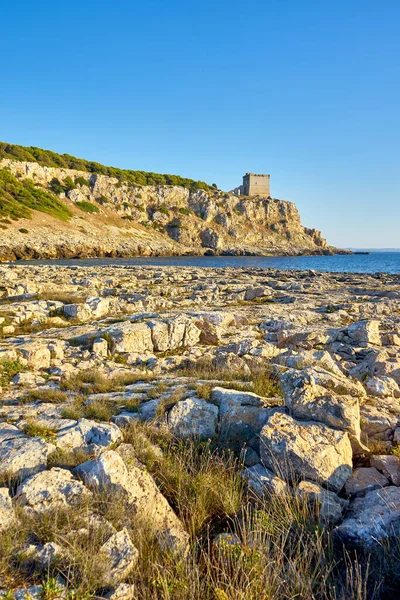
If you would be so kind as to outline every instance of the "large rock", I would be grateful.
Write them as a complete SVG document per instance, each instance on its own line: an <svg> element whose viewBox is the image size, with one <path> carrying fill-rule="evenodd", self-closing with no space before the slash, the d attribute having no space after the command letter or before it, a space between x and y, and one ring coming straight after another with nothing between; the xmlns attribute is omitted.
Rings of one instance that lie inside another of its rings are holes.
<svg viewBox="0 0 400 600"><path fill-rule="evenodd" d="M113 489L118 490L121 486L121 482L125 481L127 477L127 469L122 459L118 453L113 450L106 450L95 459L83 463L75 468L74 472L89 488L97 490L108 489Z"/></svg>
<svg viewBox="0 0 400 600"><path fill-rule="evenodd" d="M66 304L63 308L64 315L69 318L73 318L82 322L95 318L100 318L107 315L110 307L110 302L108 298L90 297L82 304Z"/></svg>
<svg viewBox="0 0 400 600"><path fill-rule="evenodd" d="M335 430L323 424L312 421L300 422L285 414L277 412L270 417L260 433L261 447L261 459L263 464L285 480L292 479L309 479L326 486L332 491L339 492L352 473L352 450L349 438L346 432Z"/></svg>
<svg viewBox="0 0 400 600"><path fill-rule="evenodd" d="M0 444L5 441L13 439L19 437L26 437L20 429L13 425L9 423L5 422L0 422Z"/></svg>
<svg viewBox="0 0 400 600"><path fill-rule="evenodd" d="M126 579L131 572L137 562L139 556L139 552L133 544L128 533L127 529L124 529L110 537L108 541L102 546L100 551L106 556L107 569L103 576L104 577L103 584L106 586L113 586L122 582Z"/></svg>
<svg viewBox="0 0 400 600"><path fill-rule="evenodd" d="M396 381L389 377L381 376L383 377L368 377L364 383L366 388L370 395L379 397L383 398L390 397L400 398L400 389Z"/></svg>
<svg viewBox="0 0 400 600"><path fill-rule="evenodd" d="M342 518L342 514L347 505L347 501L340 498L334 493L323 488L315 483L307 481L303 481L299 483L296 491L300 497L307 499L312 504L318 506L318 516L319 522L323 525L334 525Z"/></svg>
<svg viewBox="0 0 400 600"><path fill-rule="evenodd" d="M78 420L77 425L60 430L57 435L56 441L56 445L63 450L73 450L82 449L96 453L103 449L108 447L112 444L122 440L123 435L120 429L113 423L100 423L82 418Z"/></svg>
<svg viewBox="0 0 400 600"><path fill-rule="evenodd" d="M362 498L356 498L352 503L345 519L334 531L335 537L350 547L362 548L367 551L377 550L381 549L383 544L392 539L397 542L400 531L400 487L390 486L382 489L370 491Z"/></svg>
<svg viewBox="0 0 400 600"><path fill-rule="evenodd" d="M398 456L390 455L376 455L371 458L370 462L371 466L375 468L391 480L394 485L400 486L400 459Z"/></svg>
<svg viewBox="0 0 400 600"><path fill-rule="evenodd" d="M381 345L381 339L379 331L379 321L371 320L364 320L357 322L350 325L347 330L347 334L351 340L355 345Z"/></svg>
<svg viewBox="0 0 400 600"><path fill-rule="evenodd" d="M31 477L21 484L17 489L14 500L18 505L26 508L29 512L40 513L44 511L62 506L66 506L77 505L91 496L89 490L66 469L54 468L48 471L42 472Z"/></svg>
<svg viewBox="0 0 400 600"><path fill-rule="evenodd" d="M109 311L110 305L110 300L107 298L93 297L87 298L86 304L89 308L93 318L100 318L107 315Z"/></svg>
<svg viewBox="0 0 400 600"><path fill-rule="evenodd" d="M164 321L158 320L148 322L151 331L152 340L155 352L163 352L181 347L191 346L195 345L199 342L201 331L195 324L195 320L182 316Z"/></svg>
<svg viewBox="0 0 400 600"><path fill-rule="evenodd" d="M261 498L266 495L275 494L281 495L289 492L290 488L287 483L278 477L271 471L265 468L259 463L242 471L242 478L246 481L248 486L257 496Z"/></svg>
<svg viewBox="0 0 400 600"><path fill-rule="evenodd" d="M370 439L374 439L387 440L393 433L399 424L400 423L400 419L397 413L394 413L381 406L375 406L368 404L360 406L360 414L363 425L362 426L362 431Z"/></svg>
<svg viewBox="0 0 400 600"><path fill-rule="evenodd" d="M168 415L168 425L173 435L179 438L184 438L197 437L204 440L213 438L216 432L218 417L218 407L204 400L197 398L189 398L186 400L180 401L174 405Z"/></svg>
<svg viewBox="0 0 400 600"><path fill-rule="evenodd" d="M243 392L219 387L215 387L212 391L212 402L219 407L220 430L219 435L220 444L224 446L228 446L236 450L240 450L244 444L259 433L271 413L271 409L265 408L263 398L251 392Z"/></svg>
<svg viewBox="0 0 400 600"><path fill-rule="evenodd" d="M287 371L281 378L281 384L283 393L286 399L292 395L298 384L299 379L303 379L311 384L318 386L330 392L334 392L337 395L348 395L358 398L362 398L366 396L366 391L360 382L348 378L343 375L339 376L324 370L317 367L312 368L308 367L299 372L295 370Z"/></svg>
<svg viewBox="0 0 400 600"><path fill-rule="evenodd" d="M202 344L209 345L219 345L222 339L222 337L226 332L228 327L235 322L234 316L225 312L211 312L201 314L196 322L196 326L201 330L200 341Z"/></svg>
<svg viewBox="0 0 400 600"><path fill-rule="evenodd" d="M22 345L18 348L23 358L26 360L29 367L34 370L44 369L48 369L50 366L51 357L51 353L46 343L42 342L33 342Z"/></svg>
<svg viewBox="0 0 400 600"><path fill-rule="evenodd" d="M159 352L164 352L170 350L170 343L169 328L167 323L159 320L149 322L149 326L151 331L152 343L153 343L154 351Z"/></svg>
<svg viewBox="0 0 400 600"><path fill-rule="evenodd" d="M22 480L41 471L46 468L49 446L46 442L39 438L31 438L20 435L20 436L7 439L0 443L0 476L3 478Z"/></svg>
<svg viewBox="0 0 400 600"><path fill-rule="evenodd" d="M147 323L138 323L124 322L106 329L103 333L107 333L113 341L115 351L119 353L138 353L153 352L152 330Z"/></svg>
<svg viewBox="0 0 400 600"><path fill-rule="evenodd" d="M133 514L148 521L154 529L161 544L166 548L186 553L188 546L188 535L185 531L182 524L160 491L151 475L135 460L132 447L126 444L122 444L117 451L108 451L105 458L100 457L82 464L76 471L81 479L92 489L97 490L104 487L124 494ZM125 463L121 455L122 453L129 461L129 468Z"/></svg>
<svg viewBox="0 0 400 600"><path fill-rule="evenodd" d="M361 467L354 470L351 476L347 481L344 488L345 494L349 496L363 496L368 492L373 490L382 488L390 485L388 478L373 467Z"/></svg>
<svg viewBox="0 0 400 600"><path fill-rule="evenodd" d="M360 411L357 397L347 395L343 396L330 394L326 393L325 389L317 385L312 374L292 370L285 373L281 376L282 387L285 394L285 402L291 413L295 418L306 420L318 421L330 426L347 431L358 438L360 435Z"/></svg>
<svg viewBox="0 0 400 600"><path fill-rule="evenodd" d="M306 367L312 367L317 366L326 371L330 372L339 377L343 377L343 374L329 353L321 350L311 351L302 350L304 351L296 353L292 351L287 351L280 354L273 359L273 363L300 370Z"/></svg>
<svg viewBox="0 0 400 600"><path fill-rule="evenodd" d="M88 321L91 317L91 311L88 305L75 303L73 304L65 304L63 308L63 312L65 317L76 320L82 322Z"/></svg>

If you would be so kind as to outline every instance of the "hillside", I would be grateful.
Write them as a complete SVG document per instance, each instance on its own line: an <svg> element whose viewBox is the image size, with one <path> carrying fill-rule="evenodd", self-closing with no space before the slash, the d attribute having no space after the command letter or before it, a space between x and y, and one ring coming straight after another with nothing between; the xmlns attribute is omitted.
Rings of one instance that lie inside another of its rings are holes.
<svg viewBox="0 0 400 600"><path fill-rule="evenodd" d="M215 186L174 175L165 175L120 169L32 147L28 148L0 143L0 259L44 258L186 254L252 254L260 255L283 254L330 254L339 251L326 243L319 231L302 227L295 203L269 198L236 196L219 190Z"/></svg>

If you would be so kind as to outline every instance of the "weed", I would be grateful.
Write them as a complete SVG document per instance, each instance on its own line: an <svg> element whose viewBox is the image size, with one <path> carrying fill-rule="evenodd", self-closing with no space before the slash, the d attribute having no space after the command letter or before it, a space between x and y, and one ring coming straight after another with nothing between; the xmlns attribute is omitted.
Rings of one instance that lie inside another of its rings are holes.
<svg viewBox="0 0 400 600"><path fill-rule="evenodd" d="M38 389L30 392L23 398L23 402L39 401L43 403L62 404L68 400L67 394L59 390L54 389L50 389L42 390Z"/></svg>
<svg viewBox="0 0 400 600"><path fill-rule="evenodd" d="M23 371L24 367L21 362L17 359L18 360L6 360L0 361L0 387L7 387L12 379L19 373Z"/></svg>
<svg viewBox="0 0 400 600"><path fill-rule="evenodd" d="M39 437L43 439L47 442L55 441L54 440L57 434L56 430L49 427L41 424L33 419L29 419L26 424L24 428L24 433L32 437Z"/></svg>

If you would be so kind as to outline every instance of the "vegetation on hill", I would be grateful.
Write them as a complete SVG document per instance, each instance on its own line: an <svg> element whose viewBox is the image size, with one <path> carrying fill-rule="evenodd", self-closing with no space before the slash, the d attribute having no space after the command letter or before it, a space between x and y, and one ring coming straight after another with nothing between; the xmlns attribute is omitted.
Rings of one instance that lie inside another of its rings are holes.
<svg viewBox="0 0 400 600"><path fill-rule="evenodd" d="M121 169L107 166L91 161L74 157L67 154L59 154L49 150L45 150L35 147L27 147L0 142L0 159L6 158L18 161L36 162L42 165L51 167L73 169L115 177L121 181L135 185L169 185L182 186L194 190L199 189L203 189L207 190L216 187L215 184L211 186L204 182L181 177L176 175L160 174L150 172L129 170Z"/></svg>
<svg viewBox="0 0 400 600"><path fill-rule="evenodd" d="M31 217L31 209L46 213L63 221L68 221L73 214L68 207L59 200L56 195L37 187L30 180L19 180L8 171L4 169L0 169L0 217L9 217L14 220Z"/></svg>

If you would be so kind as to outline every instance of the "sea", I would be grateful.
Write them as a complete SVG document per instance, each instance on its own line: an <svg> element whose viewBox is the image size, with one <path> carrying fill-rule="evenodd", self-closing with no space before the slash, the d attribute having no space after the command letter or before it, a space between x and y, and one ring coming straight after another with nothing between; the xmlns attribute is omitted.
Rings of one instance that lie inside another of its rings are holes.
<svg viewBox="0 0 400 600"><path fill-rule="evenodd" d="M167 266L178 267L182 266L218 268L233 267L260 268L272 268L282 270L312 270L326 272L371 273L385 273L396 274L400 273L400 251L382 251L374 250L367 254L338 255L328 256L297 256L293 257L283 256L264 257L258 256L189 256L155 257L110 258L70 259L38 260L20 260L17 264L75 266L125 265L130 266L138 265L145 266Z"/></svg>

